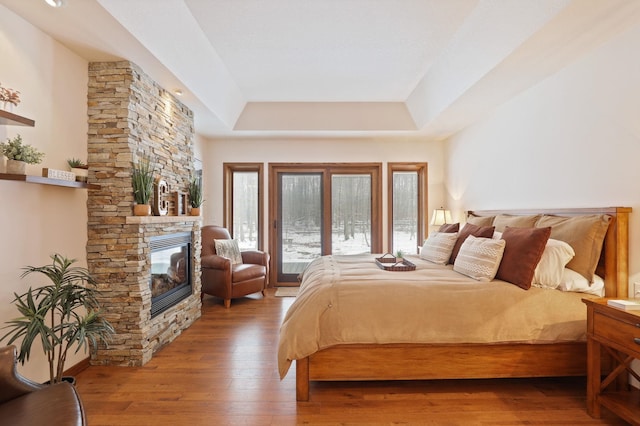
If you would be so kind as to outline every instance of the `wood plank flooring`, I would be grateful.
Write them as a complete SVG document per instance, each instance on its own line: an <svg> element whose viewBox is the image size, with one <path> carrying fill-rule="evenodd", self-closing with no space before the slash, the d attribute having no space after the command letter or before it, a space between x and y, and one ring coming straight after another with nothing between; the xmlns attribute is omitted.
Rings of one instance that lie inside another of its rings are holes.
<svg viewBox="0 0 640 426"><path fill-rule="evenodd" d="M557 379L460 380L380 383L312 383L310 402L295 403L295 367L282 382L278 377L276 355L279 324L294 298L274 296L274 290L268 290L266 298L256 295L233 301L230 309L224 309L221 300L205 296L202 317L172 343L160 351L144 367L90 367L76 376L77 386L85 407L88 423L93 426L104 425L227 425L361 424L374 425L402 424L437 425L624 425L612 413L604 411L602 420L593 419L585 412L585 382L583 378Z"/></svg>

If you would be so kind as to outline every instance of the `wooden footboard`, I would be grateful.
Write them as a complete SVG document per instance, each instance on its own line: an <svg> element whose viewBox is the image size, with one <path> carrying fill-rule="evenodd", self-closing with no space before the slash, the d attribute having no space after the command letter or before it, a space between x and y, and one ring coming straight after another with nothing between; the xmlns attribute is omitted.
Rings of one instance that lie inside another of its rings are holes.
<svg viewBox="0 0 640 426"><path fill-rule="evenodd" d="M586 342L581 342L550 344L501 344L429 345L407 344L379 345L342 345L322 350L306 358L296 360L296 396L298 401L309 401L309 381L350 381L395 380L456 379L467 378L505 378L567 376L577 376L584 375L586 370Z"/></svg>
<svg viewBox="0 0 640 426"><path fill-rule="evenodd" d="M581 342L546 344L428 344L358 345L340 345L322 350L308 357L296 361L297 401L309 400L309 381L413 380L471 378L509 378L532 377L575 376L586 375L586 342ZM604 214L613 216L605 239L597 273L605 279L605 296L610 297L628 297L628 224L630 208L620 207L605 208L556 209L546 210L472 211L475 216L547 214L565 216Z"/></svg>

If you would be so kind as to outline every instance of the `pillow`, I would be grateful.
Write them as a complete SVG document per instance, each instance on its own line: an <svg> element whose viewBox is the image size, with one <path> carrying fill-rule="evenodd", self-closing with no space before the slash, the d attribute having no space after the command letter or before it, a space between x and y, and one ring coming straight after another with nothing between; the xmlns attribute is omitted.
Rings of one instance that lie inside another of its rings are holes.
<svg viewBox="0 0 640 426"><path fill-rule="evenodd" d="M225 257L230 259L232 265L239 264L243 264L242 258L237 240L233 239L214 239L214 242L217 255Z"/></svg>
<svg viewBox="0 0 640 426"><path fill-rule="evenodd" d="M475 237L470 234L463 243L454 264L453 270L479 281L491 281L495 276L502 258L505 247L505 241L488 238Z"/></svg>
<svg viewBox="0 0 640 426"><path fill-rule="evenodd" d="M481 226L492 226L493 224L494 216L476 216L470 213L467 217L466 222L474 225Z"/></svg>
<svg viewBox="0 0 640 426"><path fill-rule="evenodd" d="M485 227L474 225L470 223L466 223L462 230L458 234L458 238L454 246L449 262L450 264L454 264L459 251L461 246L464 242L466 238L470 235L477 237L491 238L493 234L494 230L494 226Z"/></svg>
<svg viewBox="0 0 640 426"><path fill-rule="evenodd" d="M437 264L446 265L451 255L454 246L457 240L457 233L434 232L429 235L420 252L420 258L424 259Z"/></svg>
<svg viewBox="0 0 640 426"><path fill-rule="evenodd" d="M445 224L441 225L438 231L438 232L451 233L455 233L459 232L460 223L456 223L454 224Z"/></svg>
<svg viewBox="0 0 640 426"><path fill-rule="evenodd" d="M540 215L527 216L509 215L501 214L496 216L493 222L493 226L495 226L495 230L499 232L503 232L506 226L517 227L530 228L534 227L537 221L540 217Z"/></svg>
<svg viewBox="0 0 640 426"><path fill-rule="evenodd" d="M506 242L502 260L496 274L496 278L516 285L526 290L530 288L533 278L535 269L543 253L551 232L551 227L541 228L521 228L506 226L501 238Z"/></svg>
<svg viewBox="0 0 640 426"><path fill-rule="evenodd" d="M563 272L562 280L558 288L563 291L586 293L595 295L601 297L605 297L604 280L597 275L595 275L592 283L580 274L566 267Z"/></svg>
<svg viewBox="0 0 640 426"><path fill-rule="evenodd" d="M532 285L538 287L556 289L562 281L564 269L569 261L574 257L575 253L573 249L568 243L550 238L547 242L541 258L535 270Z"/></svg>
<svg viewBox="0 0 640 426"><path fill-rule="evenodd" d="M605 235L612 217L608 215L586 215L584 216L569 217L549 216L542 216L535 225L538 227L544 227L551 226L551 238L564 241L571 245L575 252L575 256L566 266L581 274L591 282L594 278L595 272L600 256Z"/></svg>

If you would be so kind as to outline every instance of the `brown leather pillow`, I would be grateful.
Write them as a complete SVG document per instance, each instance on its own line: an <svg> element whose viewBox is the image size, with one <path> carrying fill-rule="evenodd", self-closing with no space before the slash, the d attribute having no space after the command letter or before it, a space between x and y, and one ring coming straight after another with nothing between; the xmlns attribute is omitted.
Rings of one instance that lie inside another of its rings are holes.
<svg viewBox="0 0 640 426"><path fill-rule="evenodd" d="M438 232L445 233L455 233L459 231L460 224L458 223L454 223L456 224L445 224L441 225L438 231Z"/></svg>
<svg viewBox="0 0 640 426"><path fill-rule="evenodd" d="M458 237L453 249L449 262L449 264L454 264L459 251L466 238L470 235L477 237L492 238L494 231L494 226L478 226L470 223L466 223L462 230L459 232Z"/></svg>
<svg viewBox="0 0 640 426"><path fill-rule="evenodd" d="M551 233L551 227L539 228L523 228L506 226L502 234L502 238L506 243L502 259L495 278L512 283L526 290L530 288L536 267L541 258L548 240Z"/></svg>

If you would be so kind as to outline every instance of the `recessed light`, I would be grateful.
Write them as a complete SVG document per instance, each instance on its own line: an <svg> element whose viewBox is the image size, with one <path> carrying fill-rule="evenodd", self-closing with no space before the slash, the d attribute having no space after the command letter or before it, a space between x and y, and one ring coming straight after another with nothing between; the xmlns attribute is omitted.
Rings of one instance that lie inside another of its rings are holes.
<svg viewBox="0 0 640 426"><path fill-rule="evenodd" d="M64 6L65 2L65 0L45 0L45 1L48 5L52 7L57 8Z"/></svg>
<svg viewBox="0 0 640 426"><path fill-rule="evenodd" d="M175 95L177 96L181 96L183 95L183 91L179 89L175 89L174 92Z"/></svg>

